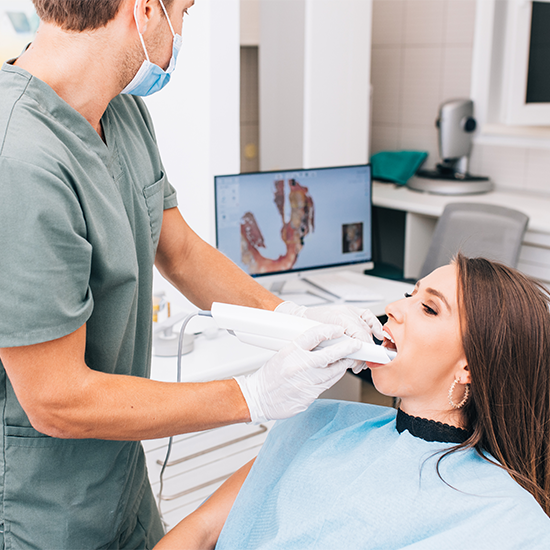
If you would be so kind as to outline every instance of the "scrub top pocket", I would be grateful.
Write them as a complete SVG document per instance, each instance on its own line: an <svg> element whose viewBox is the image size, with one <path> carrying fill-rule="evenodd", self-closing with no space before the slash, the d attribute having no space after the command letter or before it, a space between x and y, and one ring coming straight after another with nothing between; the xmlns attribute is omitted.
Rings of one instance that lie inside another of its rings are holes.
<svg viewBox="0 0 550 550"><path fill-rule="evenodd" d="M162 223L164 207L164 191L167 180L166 176L163 172L161 179L143 189L143 193L147 207L149 217L151 232L151 236L154 250L156 251L159 239Z"/></svg>

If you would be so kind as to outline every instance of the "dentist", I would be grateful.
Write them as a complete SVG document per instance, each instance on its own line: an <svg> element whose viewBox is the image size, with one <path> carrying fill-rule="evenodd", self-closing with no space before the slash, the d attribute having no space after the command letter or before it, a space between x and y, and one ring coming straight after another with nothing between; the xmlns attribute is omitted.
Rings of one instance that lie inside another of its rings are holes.
<svg viewBox="0 0 550 550"><path fill-rule="evenodd" d="M158 91L169 82L180 49L183 19L194 0L33 0L41 23L36 39L20 57L5 64L0 73L0 406L2 420L0 547L27 549L153 548L163 532L147 477L143 450L139 441L243 422L284 418L302 411L349 368L362 368L345 357L359 347L357 340L311 352L321 341L347 334L366 340L377 325L371 314L352 309L306 309L277 299L191 231L178 211L176 194L163 169L150 116L140 97ZM330 324L305 334L249 377L198 384L173 384L150 381L153 263L168 280L201 309L208 309L214 300L308 316Z"/></svg>

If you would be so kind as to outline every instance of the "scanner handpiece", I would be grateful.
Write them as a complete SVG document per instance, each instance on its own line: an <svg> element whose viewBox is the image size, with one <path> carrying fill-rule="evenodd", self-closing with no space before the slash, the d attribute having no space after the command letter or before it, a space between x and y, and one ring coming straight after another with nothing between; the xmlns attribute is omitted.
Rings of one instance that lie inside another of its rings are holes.
<svg viewBox="0 0 550 550"><path fill-rule="evenodd" d="M227 330L243 342L260 347L277 351L304 332L310 328L321 325L319 322L282 313L265 310L215 302L211 308L211 313L218 326ZM389 362L396 356L396 352L374 344L363 342L362 348L348 357L374 363L385 364ZM320 343L319 348L331 345L349 337L345 335L340 338Z"/></svg>

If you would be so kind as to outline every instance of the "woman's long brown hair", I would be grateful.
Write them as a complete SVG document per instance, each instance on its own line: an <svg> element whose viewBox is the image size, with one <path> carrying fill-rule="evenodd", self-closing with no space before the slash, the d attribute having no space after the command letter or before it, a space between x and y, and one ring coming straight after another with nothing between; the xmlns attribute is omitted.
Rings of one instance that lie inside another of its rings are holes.
<svg viewBox="0 0 550 550"><path fill-rule="evenodd" d="M520 485L533 494L546 513L550 514L550 295L543 286L516 270L498 263L479 258L471 259L458 255L454 262L458 271L458 296L463 344L471 377L471 396L463 410L467 424L473 435L460 448L473 446L480 454L488 452Z"/></svg>

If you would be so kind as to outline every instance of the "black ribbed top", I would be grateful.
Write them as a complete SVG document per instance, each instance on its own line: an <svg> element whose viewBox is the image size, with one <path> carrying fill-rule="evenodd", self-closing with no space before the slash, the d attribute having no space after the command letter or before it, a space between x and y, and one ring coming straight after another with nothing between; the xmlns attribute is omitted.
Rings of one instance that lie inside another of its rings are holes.
<svg viewBox="0 0 550 550"><path fill-rule="evenodd" d="M422 418L409 415L401 410L398 410L396 420L396 429L400 433L407 430L414 436L429 442L458 443L457 444L465 442L471 435L469 431L437 421Z"/></svg>

